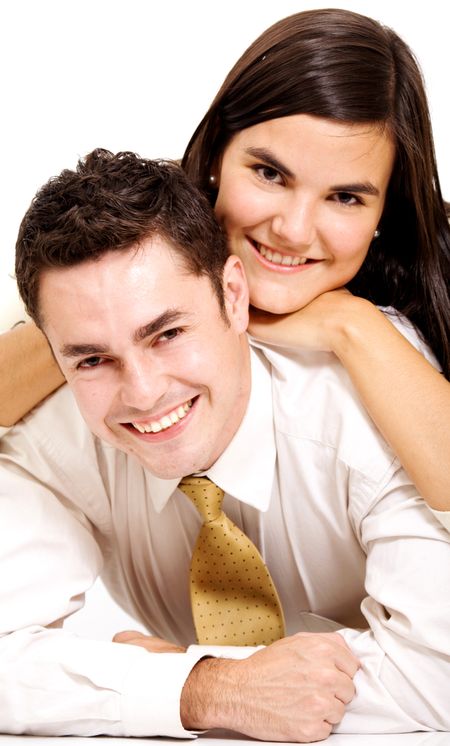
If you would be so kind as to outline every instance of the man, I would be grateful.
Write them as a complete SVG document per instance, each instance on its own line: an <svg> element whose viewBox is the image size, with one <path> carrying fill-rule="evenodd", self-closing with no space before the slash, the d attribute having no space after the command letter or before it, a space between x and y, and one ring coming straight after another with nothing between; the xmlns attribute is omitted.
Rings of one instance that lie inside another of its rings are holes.
<svg viewBox="0 0 450 746"><path fill-rule="evenodd" d="M450 539L437 524L361 408L341 367L329 354L291 355L249 346L246 336L248 294L240 260L227 256L224 241L207 206L175 166L142 161L134 155L94 151L74 172L66 171L40 190L23 221L17 245L17 279L28 311L45 332L69 384L1 440L0 516L2 584L0 660L0 731L57 734L163 735L185 737L205 728L226 727L265 740L309 741L326 737L332 728L342 732L398 732L448 728ZM202 519L179 487L181 476L205 474L225 491L224 511L261 550L282 602L287 636L263 648L191 645L195 638L188 589L189 564ZM101 571L113 596L166 642L119 636L120 645L74 638L62 630L64 618L81 607L84 594ZM308 610L342 625L338 633L305 632L311 623ZM88 427L79 417L72 393Z"/></svg>

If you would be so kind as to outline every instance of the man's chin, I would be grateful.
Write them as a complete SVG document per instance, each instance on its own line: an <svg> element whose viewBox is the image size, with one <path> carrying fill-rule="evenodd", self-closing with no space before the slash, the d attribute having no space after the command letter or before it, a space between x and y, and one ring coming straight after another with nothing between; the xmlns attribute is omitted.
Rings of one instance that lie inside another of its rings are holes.
<svg viewBox="0 0 450 746"><path fill-rule="evenodd" d="M134 438L125 428L123 432L109 429L94 433L103 441L137 460L143 468L159 479L171 480L190 474L205 471L211 463L211 459L205 458L205 454L200 452L194 453L184 452L181 447L178 451L173 444L170 448L170 453L163 453L167 448L161 448L158 454L154 452L149 456L148 444L143 443L140 439Z"/></svg>
<svg viewBox="0 0 450 746"><path fill-rule="evenodd" d="M91 432L103 442L127 454L136 458L141 462L141 456L136 449L136 445L133 441L132 436L125 432L118 432L109 428L95 429L87 422L87 423L90 428Z"/></svg>

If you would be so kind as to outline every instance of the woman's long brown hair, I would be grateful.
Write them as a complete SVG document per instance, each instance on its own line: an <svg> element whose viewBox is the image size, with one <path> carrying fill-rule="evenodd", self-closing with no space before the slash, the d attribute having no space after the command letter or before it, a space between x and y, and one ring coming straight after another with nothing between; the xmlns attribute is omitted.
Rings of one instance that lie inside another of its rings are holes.
<svg viewBox="0 0 450 746"><path fill-rule="evenodd" d="M280 21L268 29L249 47L229 73L207 113L197 128L187 148L181 165L214 205L215 195L209 181L210 172L234 134L261 122L300 113L348 123L370 123L388 129L396 145L396 157L380 228L380 237L373 241L363 266L348 286L352 292L382 306L394 306L415 324L438 358L447 378L450 374L450 301L449 297L450 231L439 182L428 105L420 69L410 49L395 32L371 19L351 11L330 9L301 12Z"/></svg>

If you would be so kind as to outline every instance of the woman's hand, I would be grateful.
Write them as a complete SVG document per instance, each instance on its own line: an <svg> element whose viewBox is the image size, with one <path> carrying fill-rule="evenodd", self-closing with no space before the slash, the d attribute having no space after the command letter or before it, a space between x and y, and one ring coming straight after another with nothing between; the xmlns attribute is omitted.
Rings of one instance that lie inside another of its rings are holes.
<svg viewBox="0 0 450 746"><path fill-rule="evenodd" d="M289 314L281 315L269 314L255 309L251 309L248 331L256 339L277 346L335 352L340 342L340 338L349 323L354 323L362 304L369 302L354 296L343 288L322 294L305 307Z"/></svg>
<svg viewBox="0 0 450 746"><path fill-rule="evenodd" d="M138 631L122 631L113 636L113 642L124 644L130 644L142 647L149 652L158 653L185 653L185 648L174 644L161 638L149 635L145 635Z"/></svg>

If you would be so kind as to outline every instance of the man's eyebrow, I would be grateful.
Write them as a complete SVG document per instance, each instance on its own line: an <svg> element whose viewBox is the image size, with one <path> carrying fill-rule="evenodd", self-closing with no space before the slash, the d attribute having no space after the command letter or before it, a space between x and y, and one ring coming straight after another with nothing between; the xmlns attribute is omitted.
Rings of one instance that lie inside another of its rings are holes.
<svg viewBox="0 0 450 746"><path fill-rule="evenodd" d="M330 191L336 192L353 193L365 194L373 196L380 196L380 191L376 186L370 182L358 182L349 184L335 185L330 187Z"/></svg>
<svg viewBox="0 0 450 746"><path fill-rule="evenodd" d="M178 310L170 309L164 312L147 324L140 327L133 333L133 342L138 343L167 327L177 323L187 315ZM102 354L110 354L110 347L100 344L87 343L89 344L65 344L60 349L60 353L65 357L69 357L94 356Z"/></svg>
<svg viewBox="0 0 450 746"><path fill-rule="evenodd" d="M293 172L286 166L277 159L269 149L254 147L247 147L244 152L256 159L263 161L268 165L287 177L294 178Z"/></svg>
<svg viewBox="0 0 450 746"><path fill-rule="evenodd" d="M137 329L133 335L133 341L137 343L142 341L148 337L157 333L163 329L175 324L179 323L180 319L185 317L186 314L183 313L179 310L169 309L164 312L147 324L142 326L138 329Z"/></svg>
<svg viewBox="0 0 450 746"><path fill-rule="evenodd" d="M108 348L104 346L95 344L64 344L60 349L60 353L65 357L93 356L95 355L108 353Z"/></svg>

